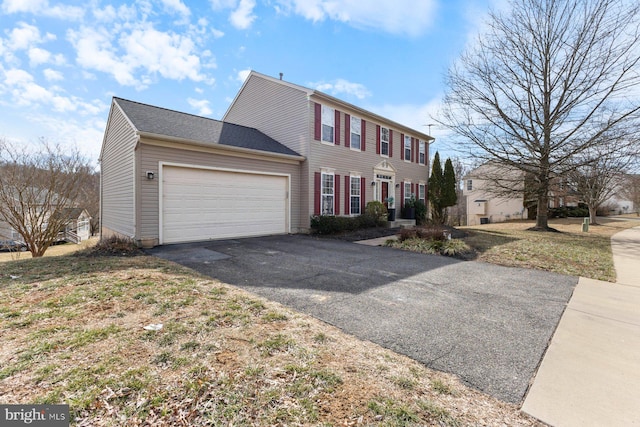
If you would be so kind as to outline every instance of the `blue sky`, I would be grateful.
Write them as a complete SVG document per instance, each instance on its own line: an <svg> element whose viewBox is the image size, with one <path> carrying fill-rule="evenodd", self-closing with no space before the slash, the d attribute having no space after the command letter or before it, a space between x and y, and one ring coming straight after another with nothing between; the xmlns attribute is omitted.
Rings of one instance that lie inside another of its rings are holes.
<svg viewBox="0 0 640 427"><path fill-rule="evenodd" d="M76 146L93 161L97 162L112 95L216 119L221 119L250 69L276 77L282 71L285 80L319 90L424 132L443 95L445 70L474 38L494 0L207 0L200 1L170 0L106 1L0 0L0 138L16 144L34 144L42 137L53 143ZM444 137L432 148L447 151ZM439 138L439 128L431 127L431 135Z"/></svg>

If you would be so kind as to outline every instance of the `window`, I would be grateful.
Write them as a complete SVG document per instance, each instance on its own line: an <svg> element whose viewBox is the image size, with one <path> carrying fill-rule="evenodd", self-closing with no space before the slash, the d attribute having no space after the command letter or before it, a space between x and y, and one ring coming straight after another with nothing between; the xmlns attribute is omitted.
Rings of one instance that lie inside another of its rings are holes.
<svg viewBox="0 0 640 427"><path fill-rule="evenodd" d="M467 180L466 183L466 187L468 191L472 191L473 189L472 180Z"/></svg>
<svg viewBox="0 0 640 427"><path fill-rule="evenodd" d="M389 135L390 137L389 129L381 126L380 131L380 151L381 155L388 156L389 154L389 146L390 140Z"/></svg>
<svg viewBox="0 0 640 427"><path fill-rule="evenodd" d="M321 180L321 215L334 215L334 174L326 173L322 173Z"/></svg>
<svg viewBox="0 0 640 427"><path fill-rule="evenodd" d="M355 150L361 150L361 119L353 116L351 116L350 121L350 147Z"/></svg>
<svg viewBox="0 0 640 427"><path fill-rule="evenodd" d="M426 160L426 153L425 155L426 149L426 145L424 141L419 141L419 163L424 165Z"/></svg>
<svg viewBox="0 0 640 427"><path fill-rule="evenodd" d="M425 184L420 183L418 189L418 199L422 201L422 202L426 204L426 200L425 195L426 197L426 191L425 193L426 188Z"/></svg>
<svg viewBox="0 0 640 427"><path fill-rule="evenodd" d="M361 180L359 176L350 176L350 213L353 215L360 215L361 197Z"/></svg>
<svg viewBox="0 0 640 427"><path fill-rule="evenodd" d="M412 195L412 190L411 192L412 187L411 182L404 182L404 205L406 206L409 200L411 199Z"/></svg>
<svg viewBox="0 0 640 427"><path fill-rule="evenodd" d="M412 155L411 151L412 149L411 137L409 136L404 136L404 160L407 161L411 161Z"/></svg>
<svg viewBox="0 0 640 427"><path fill-rule="evenodd" d="M322 111L321 115L322 119L322 127L321 140L324 142L334 143L335 116L334 109L322 105Z"/></svg>

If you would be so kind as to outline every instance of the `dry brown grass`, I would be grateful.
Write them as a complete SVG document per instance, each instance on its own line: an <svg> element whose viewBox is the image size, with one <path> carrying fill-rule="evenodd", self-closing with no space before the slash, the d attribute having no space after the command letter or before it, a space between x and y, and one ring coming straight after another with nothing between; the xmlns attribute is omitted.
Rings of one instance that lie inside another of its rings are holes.
<svg viewBox="0 0 640 427"><path fill-rule="evenodd" d="M79 244L65 243L49 247L45 253L44 257L60 256L65 255L85 249L89 248L95 245L98 241L98 237L92 237L91 239L84 241ZM32 259L31 253L27 251L21 252L11 251L13 252L0 252L0 263L17 260L28 259Z"/></svg>
<svg viewBox="0 0 640 427"><path fill-rule="evenodd" d="M616 281L610 242L611 236L622 230L640 225L640 221L613 219L615 218L599 219L600 225L589 225L589 232L582 232L582 218L551 219L548 224L561 233L532 231L526 230L534 225L534 221L520 221L459 228L469 232L470 236L464 241L478 252L478 260L508 266L539 269L607 281Z"/></svg>
<svg viewBox="0 0 640 427"><path fill-rule="evenodd" d="M453 376L429 370L419 363L368 342L363 342L317 320L238 289L198 275L192 271L153 257L100 257L66 256L17 261L5 264L0 275L0 394L3 403L68 403L75 418L71 425L322 425L441 426L482 425L539 425L536 421L519 412L515 405L506 404L465 386ZM150 323L163 323L161 331L147 331L142 328Z"/></svg>

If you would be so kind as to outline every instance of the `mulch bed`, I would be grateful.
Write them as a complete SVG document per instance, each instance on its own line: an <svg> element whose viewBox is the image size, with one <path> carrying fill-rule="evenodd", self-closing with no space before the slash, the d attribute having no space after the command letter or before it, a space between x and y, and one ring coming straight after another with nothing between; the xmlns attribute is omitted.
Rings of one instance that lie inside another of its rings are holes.
<svg viewBox="0 0 640 427"><path fill-rule="evenodd" d="M329 235L314 235L317 237L322 238L342 240L351 242L389 236L398 235L400 232L400 228L373 227L373 228L362 229L349 232L345 232ZM459 230L453 227L445 225L438 226L436 227L451 233L452 238L458 239L466 237L468 235L465 231ZM430 227L435 227L437 226L427 226Z"/></svg>

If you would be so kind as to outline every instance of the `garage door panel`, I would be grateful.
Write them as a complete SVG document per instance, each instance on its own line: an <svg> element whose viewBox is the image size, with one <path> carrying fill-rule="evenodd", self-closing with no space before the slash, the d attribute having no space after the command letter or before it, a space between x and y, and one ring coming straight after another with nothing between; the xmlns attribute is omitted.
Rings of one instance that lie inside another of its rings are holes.
<svg viewBox="0 0 640 427"><path fill-rule="evenodd" d="M245 173L209 170L170 166L164 166L163 171L163 198L162 219L163 243L172 243L202 240L287 233L287 220L288 202L287 197L288 177Z"/></svg>

